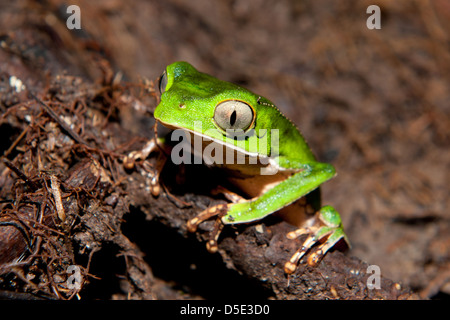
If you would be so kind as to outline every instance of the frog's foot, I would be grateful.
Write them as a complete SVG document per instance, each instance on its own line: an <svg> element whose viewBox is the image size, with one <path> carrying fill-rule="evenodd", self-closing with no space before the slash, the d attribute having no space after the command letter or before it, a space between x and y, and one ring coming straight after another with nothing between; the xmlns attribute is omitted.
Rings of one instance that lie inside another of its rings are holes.
<svg viewBox="0 0 450 320"><path fill-rule="evenodd" d="M140 160L144 160L148 157L151 152L155 151L158 147L155 139L154 138L147 141L147 142L141 150L136 150L131 152L123 158L123 166L127 169L132 169L135 167L135 163Z"/></svg>
<svg viewBox="0 0 450 320"><path fill-rule="evenodd" d="M150 191L153 196L158 197L161 192L161 185L159 179L161 171L152 166L148 161L144 161L142 164L143 172L147 177L149 181Z"/></svg>
<svg viewBox="0 0 450 320"><path fill-rule="evenodd" d="M221 219L227 212L229 204L220 204L215 206L214 206L203 211L199 215L192 219L187 222L187 227L188 231L193 232L197 230L199 224L213 217L217 217L215 223L214 230L211 232L209 241L207 243L207 248L209 252L213 253L218 250L217 242L224 225Z"/></svg>
<svg viewBox="0 0 450 320"><path fill-rule="evenodd" d="M296 269L299 261L311 248L316 242L321 242L317 250L308 256L308 264L312 266L316 265L333 246L343 238L349 246L349 242L343 229L341 219L338 212L333 208L329 206L322 207L315 217L317 224L316 225L300 228L287 234L287 239L295 239L301 235L308 234L309 236L304 242L301 248L297 250L291 258L285 265L284 269L287 274L292 274Z"/></svg>
<svg viewBox="0 0 450 320"><path fill-rule="evenodd" d="M136 162L141 161L142 163L142 168L141 172L150 180L149 184L152 195L156 197L160 194L161 190L161 186L159 180L160 174L166 162L167 158L163 152L159 152L155 165L152 165L147 159L150 154L155 151L159 149L156 141L154 138L147 141L147 142L141 150L132 151L128 155L124 157L123 161L123 165L125 169L130 170L136 167Z"/></svg>

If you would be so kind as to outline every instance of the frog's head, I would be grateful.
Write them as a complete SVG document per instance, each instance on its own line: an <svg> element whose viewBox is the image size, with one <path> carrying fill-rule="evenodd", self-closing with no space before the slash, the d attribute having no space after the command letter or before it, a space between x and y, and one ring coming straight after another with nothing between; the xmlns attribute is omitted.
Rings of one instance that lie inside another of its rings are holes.
<svg viewBox="0 0 450 320"><path fill-rule="evenodd" d="M236 144L236 136L241 136L249 133L251 129L255 127L256 117L255 107L258 103L258 97L249 91L237 85L220 80L196 70L193 66L186 62L176 62L168 66L160 78L159 85L161 100L154 113L155 120L172 129L181 129L227 143ZM248 151L248 147L242 147Z"/></svg>

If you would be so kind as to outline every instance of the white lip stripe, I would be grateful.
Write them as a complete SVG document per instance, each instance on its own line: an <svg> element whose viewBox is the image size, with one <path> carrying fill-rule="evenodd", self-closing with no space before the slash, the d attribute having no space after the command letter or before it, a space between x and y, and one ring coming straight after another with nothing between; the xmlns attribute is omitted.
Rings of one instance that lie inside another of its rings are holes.
<svg viewBox="0 0 450 320"><path fill-rule="evenodd" d="M163 121L157 120L159 122L163 125L167 127L171 128L175 130L180 130L191 133L196 136L198 136L206 140L212 141L219 144L224 146L227 148L234 150L250 157L260 157L260 159L265 159L269 164L267 165L273 168L269 171L288 171L290 170L279 166L277 162L274 158L263 155L259 155L256 153L249 152L239 147L232 145L226 145L223 141L216 139L210 137L198 132L189 129L177 127L173 125L167 124Z"/></svg>
<svg viewBox="0 0 450 320"><path fill-rule="evenodd" d="M278 163L272 157L268 157L264 155L258 155L258 153L252 153L233 145L228 145L226 144L222 141L215 139L194 131L187 129L180 129L182 128L178 129L181 130L192 133L193 134L214 142L218 143L225 146L227 148L229 148L235 150L251 157L258 157L258 156L262 159L267 159L269 163L268 167L269 165L272 169L269 171L284 171L287 169L279 167Z"/></svg>
<svg viewBox="0 0 450 320"><path fill-rule="evenodd" d="M263 159L265 159L270 158L264 155L260 155L256 153L249 152L237 146L231 145L229 145L220 140L216 139L194 131L189 129L182 128L178 128L176 129L181 130L192 133L193 135L200 136L201 138L206 140L215 142L221 145L223 145L227 148L235 150L251 157L258 157L258 156Z"/></svg>

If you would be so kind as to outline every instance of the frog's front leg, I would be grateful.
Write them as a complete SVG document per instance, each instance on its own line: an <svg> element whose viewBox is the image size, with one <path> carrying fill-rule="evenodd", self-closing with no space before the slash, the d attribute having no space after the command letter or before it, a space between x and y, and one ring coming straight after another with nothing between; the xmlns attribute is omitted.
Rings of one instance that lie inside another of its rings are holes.
<svg viewBox="0 0 450 320"><path fill-rule="evenodd" d="M230 191L223 187L219 186L211 192L214 194L223 194L228 200L233 202L228 204L220 204L209 208L203 211L194 218L187 222L187 228L189 232L195 232L200 224L205 221L211 218L216 217L214 228L210 234L210 238L206 246L208 251L212 253L216 252L218 248L217 242L224 225L222 221L222 217L226 215L230 206L234 203L237 203L247 201L246 199L237 194Z"/></svg>
<svg viewBox="0 0 450 320"><path fill-rule="evenodd" d="M318 242L322 242L316 251L310 254L308 258L308 265L316 265L328 251L330 249L343 238L349 247L350 245L349 241L343 229L342 222L339 214L332 206L323 206L312 219L307 221L306 226L298 229L287 234L288 239L295 239L301 235L305 234L309 235L302 245L285 265L284 269L287 274L291 274L296 270L298 262L313 245Z"/></svg>
<svg viewBox="0 0 450 320"><path fill-rule="evenodd" d="M228 204L220 204L209 208L203 211L194 218L187 222L187 228L189 232L195 232L200 224L205 221L213 217L217 217L215 223L214 230L210 234L210 238L207 244L207 250L212 253L216 252L218 248L217 243L220 234L224 226L221 219L226 213L228 209Z"/></svg>

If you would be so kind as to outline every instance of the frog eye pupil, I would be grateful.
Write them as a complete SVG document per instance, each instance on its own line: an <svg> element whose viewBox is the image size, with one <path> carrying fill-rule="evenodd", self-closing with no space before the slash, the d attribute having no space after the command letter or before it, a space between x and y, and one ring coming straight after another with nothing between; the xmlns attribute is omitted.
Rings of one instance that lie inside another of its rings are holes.
<svg viewBox="0 0 450 320"><path fill-rule="evenodd" d="M250 128L254 121L254 112L251 106L243 101L235 100L226 100L219 103L216 107L214 115L214 122L221 130L225 131L230 130L241 131L245 131Z"/></svg>
<svg viewBox="0 0 450 320"><path fill-rule="evenodd" d="M231 115L230 120L230 125L233 126L234 126L235 122L236 124L236 119L237 115L236 114L236 110L234 110Z"/></svg>

